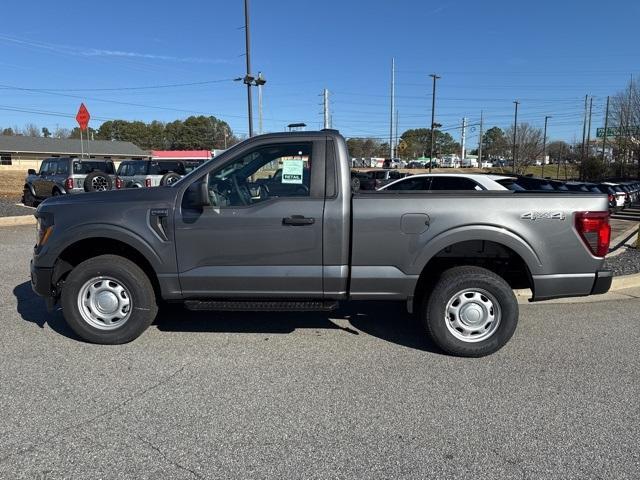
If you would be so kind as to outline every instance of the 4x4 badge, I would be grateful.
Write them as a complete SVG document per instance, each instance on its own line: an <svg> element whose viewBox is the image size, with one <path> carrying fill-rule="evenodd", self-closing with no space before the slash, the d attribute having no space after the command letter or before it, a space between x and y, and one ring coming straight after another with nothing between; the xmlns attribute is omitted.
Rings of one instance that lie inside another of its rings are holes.
<svg viewBox="0 0 640 480"><path fill-rule="evenodd" d="M563 212L555 212L541 211L543 212L536 211L533 211L522 214L520 218L524 220L536 221L539 220L557 220L564 221L566 218Z"/></svg>

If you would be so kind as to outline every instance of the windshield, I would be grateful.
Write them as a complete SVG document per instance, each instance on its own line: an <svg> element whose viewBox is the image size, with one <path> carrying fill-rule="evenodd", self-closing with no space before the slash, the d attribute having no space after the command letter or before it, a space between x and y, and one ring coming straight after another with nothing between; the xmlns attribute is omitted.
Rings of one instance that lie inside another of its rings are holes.
<svg viewBox="0 0 640 480"><path fill-rule="evenodd" d="M229 154L235 153L235 150L242 146L244 143L244 141L233 146L226 150L218 156L212 158L201 163L196 167L190 170L187 169L187 174L177 181L169 186L174 187L178 185L182 185L186 181L187 183L191 179L196 177L200 175L207 165L214 161L227 156Z"/></svg>

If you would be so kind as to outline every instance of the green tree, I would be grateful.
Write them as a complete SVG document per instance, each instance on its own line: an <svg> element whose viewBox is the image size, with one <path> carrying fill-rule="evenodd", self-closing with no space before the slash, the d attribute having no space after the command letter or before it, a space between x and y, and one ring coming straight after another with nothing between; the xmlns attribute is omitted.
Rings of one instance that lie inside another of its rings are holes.
<svg viewBox="0 0 640 480"><path fill-rule="evenodd" d="M591 157L583 159L585 160L582 163L582 177L587 181L600 181L606 176L607 170L607 165L600 158L596 157Z"/></svg>
<svg viewBox="0 0 640 480"><path fill-rule="evenodd" d="M42 136L46 138L50 138L51 137L51 133L47 127L43 127L42 130Z"/></svg>
<svg viewBox="0 0 640 480"><path fill-rule="evenodd" d="M382 145L378 140L370 138L349 138L347 141L348 150L351 157L362 158L384 156L384 154L380 155L382 149Z"/></svg>
<svg viewBox="0 0 640 480"><path fill-rule="evenodd" d="M10 127L9 127L2 129L2 135L11 136L15 135L15 134L14 130Z"/></svg>
<svg viewBox="0 0 640 480"><path fill-rule="evenodd" d="M420 128L418 129L411 129L404 132L401 137L401 142L404 143L403 149L407 156L411 158L415 158L424 155L428 156L430 153L431 129ZM435 150L434 155L440 155L460 152L460 144L454 140L450 134L439 130L434 130L434 146Z"/></svg>
<svg viewBox="0 0 640 480"><path fill-rule="evenodd" d="M508 153L508 143L503 130L498 127L492 127L485 132L482 139L483 153L483 158L494 158L506 156Z"/></svg>

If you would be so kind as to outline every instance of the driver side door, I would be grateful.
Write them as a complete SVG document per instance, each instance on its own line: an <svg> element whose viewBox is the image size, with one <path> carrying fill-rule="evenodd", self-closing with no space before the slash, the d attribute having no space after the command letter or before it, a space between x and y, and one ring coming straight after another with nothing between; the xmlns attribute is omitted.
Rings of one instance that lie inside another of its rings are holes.
<svg viewBox="0 0 640 480"><path fill-rule="evenodd" d="M321 299L323 294L323 256L322 241L325 170L325 138L309 139L297 140L260 143L209 169L207 176L211 206L191 208L185 198L176 214L175 235L180 284L185 298L242 298Z"/></svg>

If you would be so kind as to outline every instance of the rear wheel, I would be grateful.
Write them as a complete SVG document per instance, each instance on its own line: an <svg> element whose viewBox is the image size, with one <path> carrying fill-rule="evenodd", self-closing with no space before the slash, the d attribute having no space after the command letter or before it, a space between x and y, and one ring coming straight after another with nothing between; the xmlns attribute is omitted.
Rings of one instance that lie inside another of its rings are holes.
<svg viewBox="0 0 640 480"><path fill-rule="evenodd" d="M501 277L486 269L473 266L462 266L445 271L437 282L428 300L422 307L421 317L428 334L433 341L446 352L454 355L470 357L479 357L493 353L506 344L516 330L519 312L517 301L510 286Z"/></svg>
<svg viewBox="0 0 640 480"><path fill-rule="evenodd" d="M122 257L114 255L102 255L82 262L71 271L64 284L61 300L64 317L71 328L81 337L89 342L103 344L120 344L129 342L141 335L155 319L157 312L157 304L152 284L146 274L134 263Z"/></svg>
<svg viewBox="0 0 640 480"><path fill-rule="evenodd" d="M23 195L23 204L26 206L31 207L35 207L37 202L35 196L34 196L29 188L24 188Z"/></svg>

